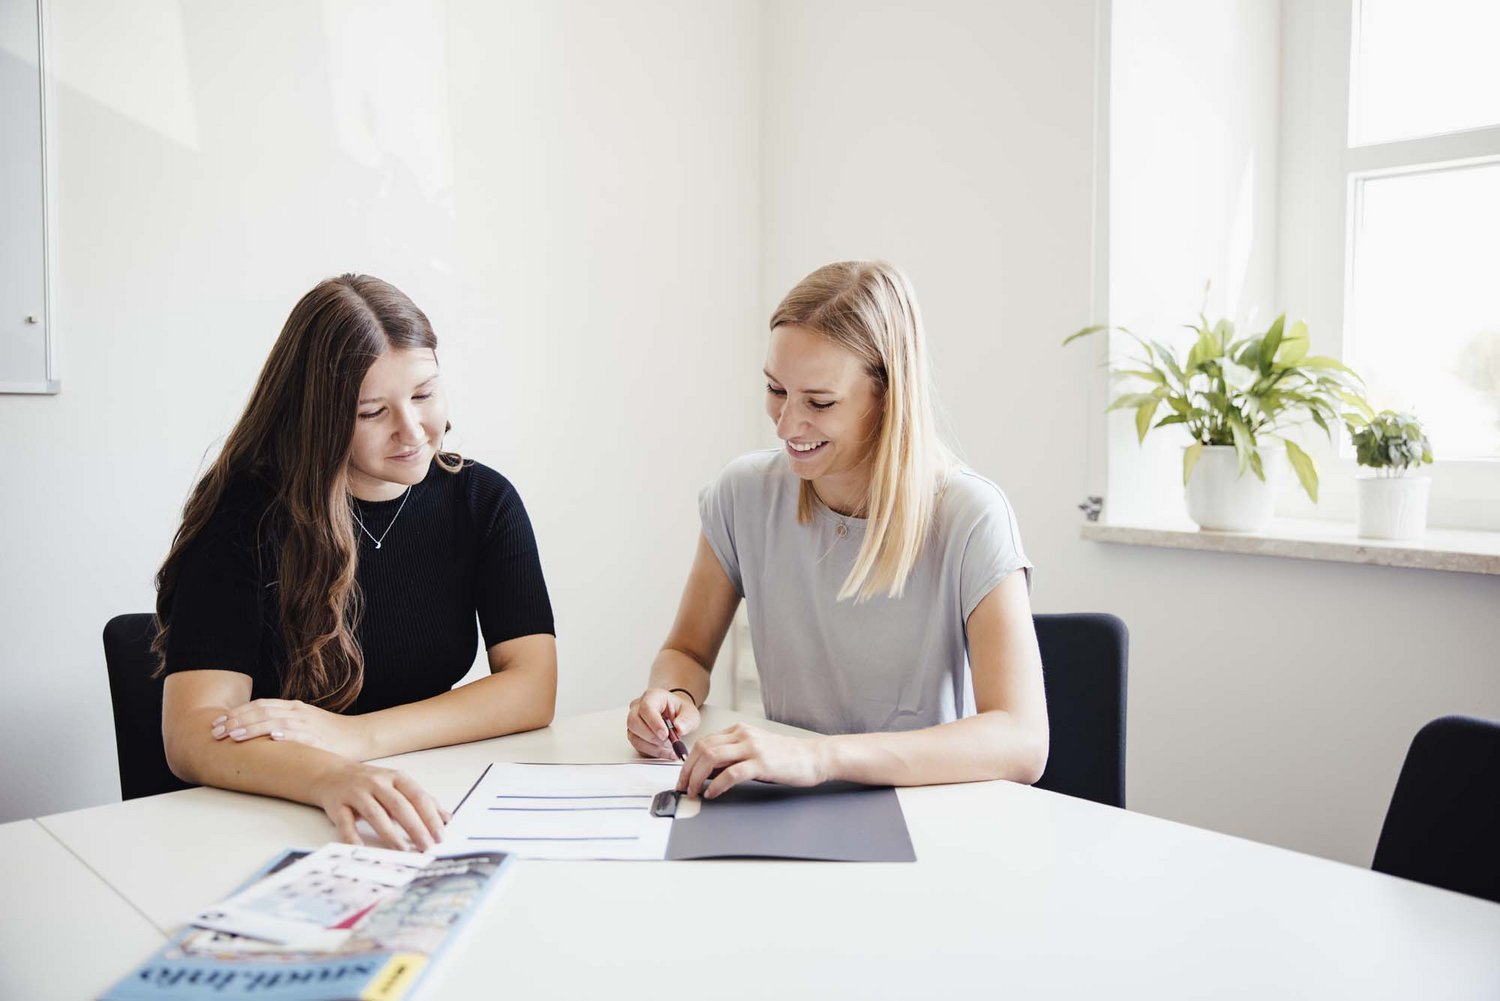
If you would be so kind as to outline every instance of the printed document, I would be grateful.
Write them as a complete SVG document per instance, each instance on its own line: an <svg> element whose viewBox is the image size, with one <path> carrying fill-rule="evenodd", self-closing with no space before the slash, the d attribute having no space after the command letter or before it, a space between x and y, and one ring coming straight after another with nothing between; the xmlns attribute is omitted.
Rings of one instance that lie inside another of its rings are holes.
<svg viewBox="0 0 1500 1001"><path fill-rule="evenodd" d="M674 787L680 767L677 762L619 764L555 764L493 763L456 811L437 850L443 854L467 851L501 851L522 859L610 859L663 860L673 819L651 816L650 807L655 794Z"/></svg>

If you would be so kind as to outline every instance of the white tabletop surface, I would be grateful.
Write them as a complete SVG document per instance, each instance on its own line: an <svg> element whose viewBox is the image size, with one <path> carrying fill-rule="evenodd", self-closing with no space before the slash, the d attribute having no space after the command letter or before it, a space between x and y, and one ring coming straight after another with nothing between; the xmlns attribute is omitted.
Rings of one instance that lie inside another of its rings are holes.
<svg viewBox="0 0 1500 1001"><path fill-rule="evenodd" d="M33 819L0 825L0 899L5 903L0 918L0 998L33 1001L95 997L132 966L163 944L165 936ZM78 961L79 954L87 954L87 961Z"/></svg>
<svg viewBox="0 0 1500 1001"><path fill-rule="evenodd" d="M1500 906L1348 866L1013 784L996 782L899 791L918 859L913 865L765 862L518 862L457 945L430 974L424 998L662 998L710 988L716 997L907 997L939 991L1034 997L1500 997ZM153 922L166 929L226 893L283 847L322 844L332 833L320 810L220 790L198 789L42 818L40 823ZM631 761L620 709L564 720L540 732L390 758L452 807L490 761ZM98 962L112 980L150 953L146 942L136 952ZM741 718L709 708L705 731Z"/></svg>

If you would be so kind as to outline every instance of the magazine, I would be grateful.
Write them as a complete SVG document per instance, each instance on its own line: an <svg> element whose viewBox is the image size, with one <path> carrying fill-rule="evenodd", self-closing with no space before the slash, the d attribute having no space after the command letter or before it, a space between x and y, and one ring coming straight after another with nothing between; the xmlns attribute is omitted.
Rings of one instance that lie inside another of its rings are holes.
<svg viewBox="0 0 1500 1001"><path fill-rule="evenodd" d="M333 950L351 935L358 921L375 907L399 895L417 876L431 871L431 856L360 845L331 843L267 875L218 904L199 912L190 923L198 927L306 950Z"/></svg>
<svg viewBox="0 0 1500 1001"><path fill-rule="evenodd" d="M478 852L439 857L330 845L316 853L289 850L276 858L230 898L194 919L217 927L189 926L148 960L100 996L100 1001L134 1001L255 998L270 1001L395 1001L408 996L443 948L450 944L507 867L508 856L498 852ZM389 876L390 865L380 855L403 856L400 877ZM371 894L362 906L347 903L357 890ZM306 899L316 896L335 902L311 909ZM257 935L242 934L247 914ZM382 889L363 891L372 882Z"/></svg>

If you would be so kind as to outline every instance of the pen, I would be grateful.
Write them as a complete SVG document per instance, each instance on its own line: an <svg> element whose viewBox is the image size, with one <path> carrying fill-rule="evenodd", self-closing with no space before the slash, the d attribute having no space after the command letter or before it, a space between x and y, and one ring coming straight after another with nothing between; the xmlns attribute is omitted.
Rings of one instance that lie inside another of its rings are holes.
<svg viewBox="0 0 1500 1001"><path fill-rule="evenodd" d="M681 760L685 760L687 756L687 749L684 743L679 736L673 719L664 713L662 718L667 728L673 750Z"/></svg>

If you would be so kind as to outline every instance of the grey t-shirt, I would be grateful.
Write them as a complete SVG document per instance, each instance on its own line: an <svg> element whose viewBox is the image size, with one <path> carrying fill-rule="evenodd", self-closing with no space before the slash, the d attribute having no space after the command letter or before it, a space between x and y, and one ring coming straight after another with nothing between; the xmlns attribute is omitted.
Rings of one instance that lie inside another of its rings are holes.
<svg viewBox="0 0 1500 1001"><path fill-rule="evenodd" d="M865 536L865 520L838 515L820 504L810 525L796 520L800 479L791 471L781 449L752 452L731 462L699 496L703 532L737 592L745 598L766 714L770 719L827 734L911 730L955 720L976 712L967 655L966 623L970 613L1001 580L1020 568L1031 573L1011 506L997 485L970 470L954 469L941 493L933 529L899 599L836 600Z"/></svg>

